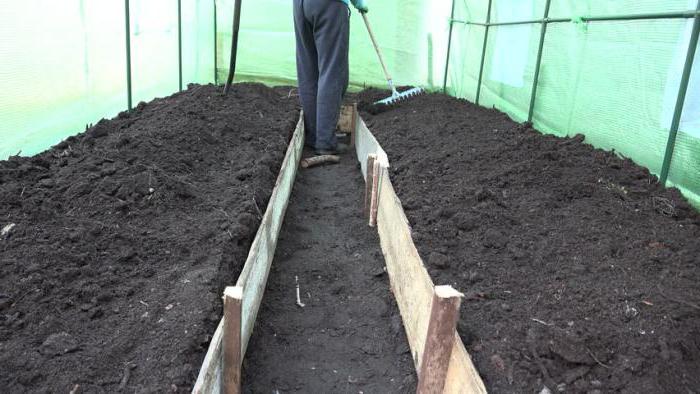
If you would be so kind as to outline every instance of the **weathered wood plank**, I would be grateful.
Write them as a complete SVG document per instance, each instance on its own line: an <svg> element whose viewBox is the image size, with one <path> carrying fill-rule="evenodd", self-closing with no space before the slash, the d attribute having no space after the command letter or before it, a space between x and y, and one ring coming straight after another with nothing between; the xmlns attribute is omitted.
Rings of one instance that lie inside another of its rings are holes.
<svg viewBox="0 0 700 394"><path fill-rule="evenodd" d="M452 393L469 394L476 393L480 394L487 393L485 386L464 345L459 335L455 332L454 337L454 345L451 356L445 383L444 393Z"/></svg>
<svg viewBox="0 0 700 394"><path fill-rule="evenodd" d="M250 249L244 268L235 286L242 288L241 319L241 360L245 354L262 298L267 280L279 233L291 193L301 157L304 139L303 113L298 123L287 151L273 192L255 238ZM220 393L222 381L222 340L224 328L222 319L213 337L195 385L192 393Z"/></svg>
<svg viewBox="0 0 700 394"><path fill-rule="evenodd" d="M224 306L223 348L222 369L223 367L222 382L222 392L226 394L240 394L241 390L241 368L242 364L241 343L241 312L243 289L239 287L226 287L224 294L223 301Z"/></svg>
<svg viewBox="0 0 700 394"><path fill-rule="evenodd" d="M387 155L367 127L364 121L358 117L357 128L355 135L355 145L357 158L361 165L363 178L367 179L367 159L368 155L373 154L377 155L377 159L382 167L389 168L389 163Z"/></svg>
<svg viewBox="0 0 700 394"><path fill-rule="evenodd" d="M222 341L224 320L222 318L212 338L198 377L193 389L193 394L218 393L221 386L221 379L222 375L221 371L222 361L221 363L222 349L221 345Z"/></svg>
<svg viewBox="0 0 700 394"><path fill-rule="evenodd" d="M372 180L368 173L368 156L375 153L381 166L378 203L377 227L390 281L392 291L398 304L413 357L416 369L420 369L429 325L434 285L419 255L412 238L410 226L389 177L389 161L387 155L361 118L358 118L356 137L356 152L365 180ZM445 380L444 393L486 394L485 386L459 337L455 331L453 345Z"/></svg>
<svg viewBox="0 0 700 394"><path fill-rule="evenodd" d="M354 120L356 116L356 105L343 105L340 110L338 125L338 129L343 133L348 133L352 134L354 131Z"/></svg>
<svg viewBox="0 0 700 394"><path fill-rule="evenodd" d="M369 213L369 219L368 223L370 227L375 227L376 225L378 209L379 187L381 180L383 176L383 172L381 169L381 165L378 160L375 160L373 164L372 168L368 168L368 171L371 171L372 175L371 184L371 191Z"/></svg>
<svg viewBox="0 0 700 394"><path fill-rule="evenodd" d="M364 217L369 218L371 210L371 201L374 182L373 177L375 171L370 171L367 175L365 189L364 203L364 207L363 211ZM376 160L376 154L368 154L366 168L374 168L374 164Z"/></svg>
<svg viewBox="0 0 700 394"><path fill-rule="evenodd" d="M396 299L403 319L404 325L416 368L420 365L428 326L433 292L433 284L422 262L411 236L409 225L397 196L386 173L385 181L381 184L377 222L377 226L393 293Z"/></svg>
<svg viewBox="0 0 700 394"><path fill-rule="evenodd" d="M439 394L443 392L454 342L454 336L459 318L459 309L463 295L455 290L450 286L435 286L434 291L423 358L419 369L417 394Z"/></svg>
<svg viewBox="0 0 700 394"><path fill-rule="evenodd" d="M301 120L293 137L283 163L282 168L257 236L243 270L236 285L243 288L242 323L242 353L245 354L249 340L252 334L254 324L261 303L275 250L280 229L288 204L289 198L291 194L302 153L304 138L303 120Z"/></svg>
<svg viewBox="0 0 700 394"><path fill-rule="evenodd" d="M350 136L350 146L354 146L355 144L355 139L357 128L357 124L359 116L357 103L354 103L352 107L351 129Z"/></svg>

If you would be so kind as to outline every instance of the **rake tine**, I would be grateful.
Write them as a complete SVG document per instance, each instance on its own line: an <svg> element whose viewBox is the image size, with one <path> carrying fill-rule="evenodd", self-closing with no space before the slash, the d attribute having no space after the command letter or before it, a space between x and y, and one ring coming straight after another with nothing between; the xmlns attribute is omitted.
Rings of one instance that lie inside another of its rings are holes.
<svg viewBox="0 0 700 394"><path fill-rule="evenodd" d="M394 89L394 93L390 97L376 102L375 104L392 105L409 99L425 92L422 88L413 88L407 91L400 93Z"/></svg>

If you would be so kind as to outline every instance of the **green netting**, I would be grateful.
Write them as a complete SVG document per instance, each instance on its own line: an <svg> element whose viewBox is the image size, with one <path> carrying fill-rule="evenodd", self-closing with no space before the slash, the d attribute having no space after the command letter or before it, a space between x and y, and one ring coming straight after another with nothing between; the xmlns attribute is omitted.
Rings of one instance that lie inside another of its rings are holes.
<svg viewBox="0 0 700 394"><path fill-rule="evenodd" d="M573 22L549 23L544 46L533 119L535 127L542 131L562 136L583 133L587 141L597 147L617 152L660 174L693 23L693 18L663 18L628 21L602 21L580 22L584 17L694 11L697 5L696 0L658 1L575 1L552 0L549 18L572 18ZM494 106L519 121L527 121L542 23L511 26L489 26L479 104L486 106ZM700 202L700 92L700 59L696 63L688 89L689 93L672 162L669 181L678 186L696 203ZM475 101L485 26L456 23L453 30L453 44L449 64L448 93ZM491 23L536 20L543 19L545 0L492 0ZM456 0L455 20L482 23L486 22L489 1Z"/></svg>
<svg viewBox="0 0 700 394"><path fill-rule="evenodd" d="M436 4L419 0L386 0L371 2L369 16L378 39L385 53L387 64L398 84L418 84L424 86L441 86L446 52L450 4L446 0ZM237 79L289 84L296 84L295 52L291 0L259 0L243 3L237 71ZM351 21L351 83L355 89L367 85L385 85L385 80L360 15L353 9ZM234 0L218 0L217 4L218 22L218 52L220 61L219 80L225 79L229 57L232 26L231 17Z"/></svg>
<svg viewBox="0 0 700 394"><path fill-rule="evenodd" d="M0 4L0 88L0 160L15 154L29 155L36 154L67 137L83 131L87 125L127 109L125 29L125 2L112 0L43 0L7 1ZM179 86L177 0L130 0L131 24L133 91L134 104L176 92ZM183 82L212 82L214 77L213 20L213 0L182 0L183 34Z"/></svg>
<svg viewBox="0 0 700 394"><path fill-rule="evenodd" d="M692 30L693 16L641 20L581 22L585 17L694 11L698 0L552 0L549 17L572 20L548 24L533 110L533 124L540 130L562 136L581 133L596 147L614 150L659 174L661 168ZM0 85L0 160L21 151L23 155L35 154L101 118L115 115L127 107L125 4L124 0L5 1L0 14ZM528 119L541 27L541 23L484 27L490 8L490 23L542 19L547 0L456 0L446 87L450 94L476 101L480 85L479 105L499 108L520 122ZM442 87L449 38L451 1L387 0L370 2L370 16L396 82L438 89ZM130 0L132 84L134 104L173 93L179 89L178 0ZM290 0L244 1L238 58L237 81L252 80L275 84L295 84L295 49ZM182 0L182 83L223 81L227 76L234 0ZM700 52L697 55L668 179L696 201L700 201ZM384 86L385 82L361 18L353 11L351 33L351 85L355 89L368 85ZM483 51L482 83L478 85ZM489 33L484 52L485 31Z"/></svg>
<svg viewBox="0 0 700 394"><path fill-rule="evenodd" d="M471 101L475 101L480 63L479 61L481 53L485 28L471 25L463 25L459 24L454 26L453 31L450 61L448 71L448 92Z"/></svg>
<svg viewBox="0 0 700 394"><path fill-rule="evenodd" d="M214 40L214 6L212 1L188 0L182 0L183 60L183 84L192 83L213 83L215 63L214 58L215 53Z"/></svg>

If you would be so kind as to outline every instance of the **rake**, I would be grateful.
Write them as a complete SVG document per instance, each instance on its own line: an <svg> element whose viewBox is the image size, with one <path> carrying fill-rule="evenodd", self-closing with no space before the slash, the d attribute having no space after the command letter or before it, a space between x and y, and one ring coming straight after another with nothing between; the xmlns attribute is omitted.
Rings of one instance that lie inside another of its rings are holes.
<svg viewBox="0 0 700 394"><path fill-rule="evenodd" d="M394 84L393 79L387 68L381 51L377 43L366 13L362 13L363 18L370 37L375 49L392 93L390 97L376 102L375 104L392 105L400 101L422 94L424 90L418 87L399 93Z"/></svg>

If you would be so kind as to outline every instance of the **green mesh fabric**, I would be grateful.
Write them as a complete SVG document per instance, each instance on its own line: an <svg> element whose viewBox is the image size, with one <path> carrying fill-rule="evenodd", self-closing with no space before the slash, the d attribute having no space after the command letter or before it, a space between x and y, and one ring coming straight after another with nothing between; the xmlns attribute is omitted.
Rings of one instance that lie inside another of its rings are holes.
<svg viewBox="0 0 700 394"><path fill-rule="evenodd" d="M631 0L610 2L597 0L575 1L552 0L549 18L571 18L578 22L549 23L544 46L533 120L536 129L561 136L584 134L587 142L599 148L613 150L658 174L661 170L673 112L690 35L692 19L657 19L651 20L579 22L584 17L686 11L695 10L696 0ZM502 110L518 121L527 120L540 35L541 23L527 25L490 27L479 104ZM696 205L700 200L700 94L700 63L696 60L681 128L673 157L669 179L670 183L679 187ZM448 93L475 101L485 27L456 23L453 32L453 45L449 64ZM542 19L545 1L492 0L491 22L505 22ZM486 22L488 1L456 0L455 20Z"/></svg>
<svg viewBox="0 0 700 394"><path fill-rule="evenodd" d="M0 160L19 152L23 155L36 154L104 117L110 117L127 108L126 71L125 9L123 0L64 0L59 2L46 0L8 1L3 2L0 17L0 80L3 90L0 101ZM371 3L370 16L396 84L415 84L428 87L441 86L447 46L449 3L444 1L433 4L419 0L385 0ZM179 88L177 0L130 0L131 41L133 104L174 93ZM295 52L291 0L257 0L243 2L237 73L237 81L253 80L270 84L295 84ZM183 85L193 82L206 83L227 79L234 0L182 0ZM360 15L352 11L351 88L358 89L368 85L387 86Z"/></svg>
<svg viewBox="0 0 700 394"><path fill-rule="evenodd" d="M0 160L14 154L31 155L38 153L68 137L84 130L87 124L92 124L104 117L112 117L127 108L125 29L125 1L107 0L28 0L24 1L3 1L0 14L0 85ZM177 0L131 0L131 21L133 102L146 101L171 94L179 90ZM183 34L183 84L191 82L214 82L213 0L182 0Z"/></svg>
<svg viewBox="0 0 700 394"><path fill-rule="evenodd" d="M533 120L537 129L561 136L582 133L594 146L618 152L658 174L661 168L692 25L691 18L581 23L584 17L683 11L695 10L697 0L552 0L549 18L571 18L577 22L549 23L544 47ZM0 78L0 160L19 152L24 155L36 154L104 117L110 117L127 108L124 0L29 0L3 2L0 18ZM420 85L434 90L442 87L448 41L451 1L386 0L370 2L369 16L397 85ZM134 104L176 92L179 86L177 0L131 0L132 79ZM296 75L291 0L258 0L243 2L236 81L252 80L273 84L295 84ZM489 27L479 104L500 109L519 121L527 120L541 24ZM183 83L224 81L227 76L234 0L182 0ZM670 183L682 189L695 203L700 201L700 54L698 50L669 176ZM447 81L447 93L475 101L485 32L484 26L454 23ZM351 12L351 89L387 85L359 13ZM491 23L541 19L546 0L491 0ZM489 6L488 0L455 0L455 20L485 22Z"/></svg>
<svg viewBox="0 0 700 394"><path fill-rule="evenodd" d="M451 6L448 1L430 2L419 0L383 0L367 2L370 8L368 16L385 56L385 60L397 84L416 84L429 87L441 86L447 45L448 20ZM257 0L243 3L237 68L236 72L238 80L250 80L281 84L296 84L295 45L291 0ZM386 86L385 79L360 14L352 8L351 25L350 77L352 88L361 88L368 85ZM232 26L231 17L234 0L218 0L217 4L219 37L218 48L219 59L229 59ZM219 80L224 80L228 71L228 62L223 60L219 67Z"/></svg>

